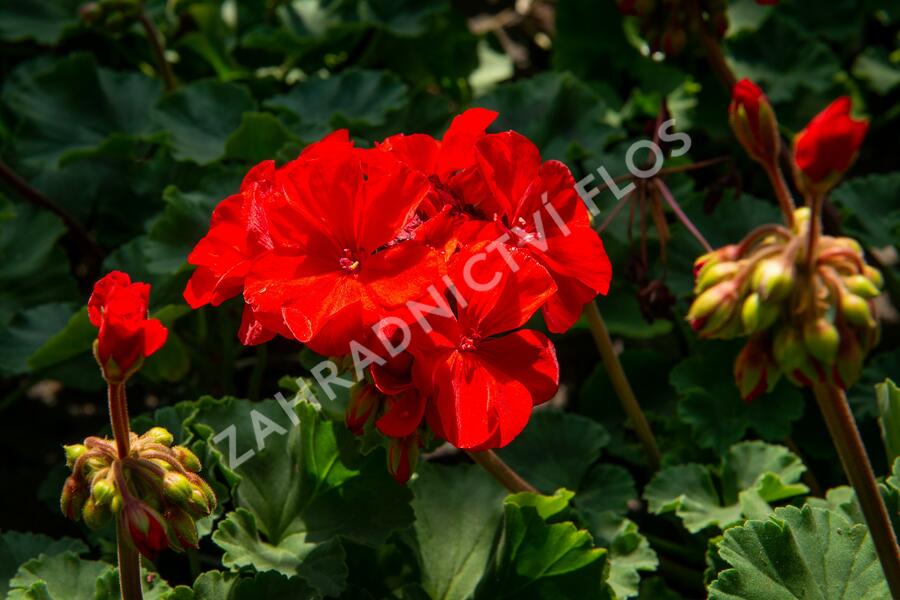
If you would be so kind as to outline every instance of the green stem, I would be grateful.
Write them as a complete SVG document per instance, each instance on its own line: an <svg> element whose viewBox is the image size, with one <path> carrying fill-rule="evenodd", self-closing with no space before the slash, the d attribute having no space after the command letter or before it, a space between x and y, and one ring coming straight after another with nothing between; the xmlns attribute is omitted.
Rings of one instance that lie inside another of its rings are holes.
<svg viewBox="0 0 900 600"><path fill-rule="evenodd" d="M142 10L138 16L138 19L143 27L150 43L151 49L155 57L160 75L162 78L167 91L172 91L177 87L176 80L170 64L165 57L164 41L154 22L146 12Z"/></svg>
<svg viewBox="0 0 900 600"><path fill-rule="evenodd" d="M540 493L537 489L525 480L502 460L496 453L491 450L483 451L466 451L472 460L487 471L493 478L511 492L515 493L522 492Z"/></svg>
<svg viewBox="0 0 900 600"><path fill-rule="evenodd" d="M768 176L775 192L780 207L785 219L786 224L790 227L794 227L794 210L795 206L794 201L780 167L777 163L770 165L764 165L764 169Z"/></svg>
<svg viewBox="0 0 900 600"><path fill-rule="evenodd" d="M692 18L696 26L698 36L709 64L730 95L737 80L726 61L720 45L711 35L706 22L703 18L701 8L698 0L692 0L688 6Z"/></svg>
<svg viewBox="0 0 900 600"><path fill-rule="evenodd" d="M127 533L124 529L124 524L122 518L116 518L117 534L118 560L121 596L122 600L142 600L142 592L140 568L140 557L137 550L131 543Z"/></svg>
<svg viewBox="0 0 900 600"><path fill-rule="evenodd" d="M811 214L810 216L806 260L807 273L813 274L817 257L817 248L819 239L821 232L821 213L824 198L820 195L815 195L810 200Z"/></svg>
<svg viewBox="0 0 900 600"><path fill-rule="evenodd" d="M120 458L125 458L129 455L130 447L130 430L126 396L124 383L109 383L108 388L108 395L110 419L114 438L116 443L118 454Z"/></svg>
<svg viewBox="0 0 900 600"><path fill-rule="evenodd" d="M654 471L660 469L661 457L656 440L648 421L638 402L615 350L605 323L595 301L591 301L585 306L584 311L597 347L615 391L626 414L631 420L639 440L643 447L650 468Z"/></svg>
<svg viewBox="0 0 900 600"><path fill-rule="evenodd" d="M878 488L874 474L857 427L843 391L829 384L817 383L813 389L822 414L846 474L855 491L893 598L900 598L900 549L886 508Z"/></svg>

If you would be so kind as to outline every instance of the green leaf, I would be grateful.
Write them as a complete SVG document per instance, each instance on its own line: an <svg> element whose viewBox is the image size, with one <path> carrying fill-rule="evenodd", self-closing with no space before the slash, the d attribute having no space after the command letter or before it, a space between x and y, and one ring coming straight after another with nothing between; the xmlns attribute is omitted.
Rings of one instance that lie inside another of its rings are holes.
<svg viewBox="0 0 900 600"><path fill-rule="evenodd" d="M39 210L29 205L16 205L16 218L0 222L0 324L7 324L14 314L25 308L33 308L42 303L78 300L79 296L71 276L67 258L58 243L65 231L62 221L48 212Z"/></svg>
<svg viewBox="0 0 900 600"><path fill-rule="evenodd" d="M97 329L89 320L86 306L69 318L64 327L51 337L32 354L28 360L28 367L35 370L46 368L65 361L75 356L91 351L93 341L97 336Z"/></svg>
<svg viewBox="0 0 900 600"><path fill-rule="evenodd" d="M859 55L853 65L852 70L854 77L864 80L870 89L881 95L885 95L895 88L900 84L900 67L896 60L892 61L886 50L882 48L868 47Z"/></svg>
<svg viewBox="0 0 900 600"><path fill-rule="evenodd" d="M8 600L93 600L100 595L102 581L97 581L115 570L113 567L105 563L80 559L77 555L71 552L50 556L43 556L29 561L22 565L10 582L11 591Z"/></svg>
<svg viewBox="0 0 900 600"><path fill-rule="evenodd" d="M164 96L154 108L154 119L159 126L170 132L168 143L176 160L194 162L200 165L207 165L220 159L225 155L227 139L241 126L244 112L256 110L256 103L248 90L242 86L211 80L203 80L188 84Z"/></svg>
<svg viewBox="0 0 900 600"><path fill-rule="evenodd" d="M620 517L609 511L593 519L589 529L597 545L607 547L609 551L610 566L609 583L620 600L638 595L641 579L640 572L654 572L659 562L656 554L645 537L639 533L637 525L631 521Z"/></svg>
<svg viewBox="0 0 900 600"><path fill-rule="evenodd" d="M53 556L67 552L80 556L88 551L87 546L80 540L67 537L55 540L45 535L27 532L7 531L0 534L0 597L5 597L9 590L9 582L21 565L28 561L41 555Z"/></svg>
<svg viewBox="0 0 900 600"><path fill-rule="evenodd" d="M888 456L889 463L894 463L900 454L900 389L892 380L888 379L876 386L876 395L878 404L879 416L878 420L881 428L882 437Z"/></svg>
<svg viewBox="0 0 900 600"><path fill-rule="evenodd" d="M98 67L93 55L77 53L55 61L33 61L19 66L10 76L4 88L3 101L21 121L21 129L16 137L16 150L28 165L54 167L68 160L97 152L104 146L117 147L128 142L131 138L145 136L151 132L150 109L162 90L160 81L135 72L120 72Z"/></svg>
<svg viewBox="0 0 900 600"><path fill-rule="evenodd" d="M746 507L783 500L807 492L807 487L798 482L805 468L799 459L786 448L750 440L732 446L717 469L697 464L676 465L662 469L648 484L643 493L651 513L660 514L673 512L680 518L688 531L695 533L713 525L723 530L741 521Z"/></svg>
<svg viewBox="0 0 900 600"><path fill-rule="evenodd" d="M772 441L781 440L790 435L792 423L802 416L804 407L803 396L784 379L770 392L749 403L742 401L732 376L733 364L739 344L734 342L705 341L694 349L689 357L677 365L670 374L670 382L679 394L678 416L694 430L696 444L722 453L731 445L744 437L750 428L765 439Z"/></svg>
<svg viewBox="0 0 900 600"><path fill-rule="evenodd" d="M900 172L885 174L871 175L846 181L837 187L831 194L831 198L840 209L844 219L842 226L846 229L846 234L864 241L870 247L896 246L900 237L900 208L896 201L896 191L900 185Z"/></svg>
<svg viewBox="0 0 900 600"><path fill-rule="evenodd" d="M425 463L418 468L416 479L410 483L414 497L412 505L416 516L414 527L419 562L422 572L422 586L431 598L440 598L444 600L465 600L471 596L485 571L503 513L502 503L505 493L483 470L476 466L462 466L450 467Z"/></svg>
<svg viewBox="0 0 900 600"><path fill-rule="evenodd" d="M335 129L348 128L354 133L361 133L367 128L376 127L385 124L388 116L402 108L407 101L407 87L397 77L386 71L371 71L354 69L324 78L312 78L296 83L287 94L273 97L266 101L266 107L283 111L290 119L289 126L306 141L315 141Z"/></svg>
<svg viewBox="0 0 900 600"><path fill-rule="evenodd" d="M828 46L791 18L772 11L770 16L756 32L742 32L727 42L733 58L735 72L739 78L747 77L762 86L773 103L787 101L807 90L822 92L828 89L841 67L837 57Z"/></svg>
<svg viewBox="0 0 900 600"><path fill-rule="evenodd" d="M248 112L243 114L240 126L226 141L225 150L225 157L255 163L274 158L284 145L297 139L278 118L268 113Z"/></svg>
<svg viewBox="0 0 900 600"><path fill-rule="evenodd" d="M871 598L889 598L889 592L868 531L863 525L853 525L837 512L807 506L802 509L791 507L778 508L766 521L750 521L743 526L729 529L719 545L719 555L734 568L721 572L710 588L710 600L793 600L797 598L824 600Z"/></svg>
<svg viewBox="0 0 900 600"><path fill-rule="evenodd" d="M601 148L620 132L607 119L608 106L599 94L570 74L547 72L532 78L501 86L479 100L478 105L498 111L500 115L491 128L495 131L513 129L526 136L540 148L544 159L567 160Z"/></svg>
<svg viewBox="0 0 900 600"><path fill-rule="evenodd" d="M497 452L502 459L540 490L549 493L561 487L577 490L591 465L598 459L610 437L602 425L586 417L554 410L542 410L534 412L526 429L510 444Z"/></svg>
<svg viewBox="0 0 900 600"><path fill-rule="evenodd" d="M17 315L6 325L0 325L0 375L9 376L25 373L29 370L28 359L55 334L66 326L66 325L76 306L66 303L52 303L25 310Z"/></svg>
<svg viewBox="0 0 900 600"><path fill-rule="evenodd" d="M229 567L253 566L261 570L275 570L289 576L297 574L322 593L340 593L347 575L340 538L371 546L380 545L392 531L403 529L412 522L409 490L395 484L384 466L384 455L379 451L364 457L359 454L356 439L340 424L324 420L312 405L300 400L294 409L285 409L275 400L256 403L228 398L221 400L200 399L196 413L185 422L208 446L220 469L235 487L236 511L228 515L212 536L214 541L227 552L222 561ZM231 459L244 457L246 452L251 452L239 466Z"/></svg>
<svg viewBox="0 0 900 600"><path fill-rule="evenodd" d="M607 550L593 547L591 535L586 530L580 530L571 522L551 523L547 521L566 507L572 492L561 490L551 497L543 497L527 493L522 493L510 496L504 501L504 523L502 537L490 570L476 592L475 599L542 599L583 597L602 599L615 597L605 580L609 570Z"/></svg>
<svg viewBox="0 0 900 600"><path fill-rule="evenodd" d="M43 45L52 45L57 43L64 34L78 26L79 20L78 10L83 3L82 0L36 0L25 2L17 0L0 0L0 40L14 42L32 39Z"/></svg>

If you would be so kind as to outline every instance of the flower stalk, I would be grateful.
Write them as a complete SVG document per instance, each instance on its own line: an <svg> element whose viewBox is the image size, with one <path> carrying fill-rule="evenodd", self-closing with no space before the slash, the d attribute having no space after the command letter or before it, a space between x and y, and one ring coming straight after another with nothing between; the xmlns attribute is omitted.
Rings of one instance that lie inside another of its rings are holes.
<svg viewBox="0 0 900 600"><path fill-rule="evenodd" d="M122 519L116 519L116 525L120 587L122 600L142 600L142 593L140 569L140 556L135 547L131 544Z"/></svg>
<svg viewBox="0 0 900 600"><path fill-rule="evenodd" d="M473 461L484 469L499 483L509 491L513 493L525 492L536 493L540 493L537 489L524 479L507 464L492 450L486 450L484 451L466 451L468 455Z"/></svg>
<svg viewBox="0 0 900 600"><path fill-rule="evenodd" d="M647 419L638 401L628 380L614 347L604 320L595 302L591 301L585 307L584 312L595 341L596 346L600 354L615 391L626 414L630 419L633 425L637 436L644 450L648 464L653 471L659 470L661 457L657 442Z"/></svg>
<svg viewBox="0 0 900 600"><path fill-rule="evenodd" d="M152 19L143 9L138 15L138 19L144 29L150 44L150 46L156 60L158 69L167 91L172 91L178 86L171 66L165 56L164 40Z"/></svg>
<svg viewBox="0 0 900 600"><path fill-rule="evenodd" d="M833 385L825 383L817 383L813 389L822 414L846 474L855 491L893 598L900 598L900 549L886 508L879 491L871 465L844 393Z"/></svg>

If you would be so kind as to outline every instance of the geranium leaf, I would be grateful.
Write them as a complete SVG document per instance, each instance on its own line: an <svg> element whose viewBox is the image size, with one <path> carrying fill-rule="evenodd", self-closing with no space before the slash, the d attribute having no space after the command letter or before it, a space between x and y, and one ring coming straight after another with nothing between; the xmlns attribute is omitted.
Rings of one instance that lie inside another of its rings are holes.
<svg viewBox="0 0 900 600"><path fill-rule="evenodd" d="M248 90L240 85L212 80L205 80L192 83L168 94L160 100L154 109L154 121L170 133L169 144L174 157L180 161L191 161L201 165L211 164L224 156L228 137L240 127L244 112L256 110L256 103Z"/></svg>
<svg viewBox="0 0 900 600"><path fill-rule="evenodd" d="M742 402L731 373L734 360L739 344L713 341L706 341L701 345L697 346L690 356L675 367L670 374L670 381L679 393L678 415L694 430L697 445L721 452L744 437L748 429L753 429L765 439L772 441L781 440L790 434L792 423L803 415L804 402L801 394L785 381L780 382L772 392L761 396L750 403Z"/></svg>
<svg viewBox="0 0 900 600"><path fill-rule="evenodd" d="M807 506L801 509L791 506L776 509L766 521L748 521L745 525L728 529L719 545L719 555L734 568L723 571L710 587L710 600L791 600L798 598L829 600L889 597L889 592L868 531L863 525L854 525L837 512Z"/></svg>
<svg viewBox="0 0 900 600"><path fill-rule="evenodd" d="M9 582L21 565L28 561L41 555L52 556L66 552L79 556L87 552L88 548L82 541L67 537L55 540L45 535L27 532L7 531L0 534L0 597L5 597L9 590Z"/></svg>
<svg viewBox="0 0 900 600"><path fill-rule="evenodd" d="M615 593L617 598L622 599L638 596L642 571L647 572L655 571L658 565L658 557L646 538L639 532L636 524L628 519L623 519L610 511L596 516L590 522L589 529L597 545L608 548L610 565L609 582Z"/></svg>
<svg viewBox="0 0 900 600"><path fill-rule="evenodd" d="M593 547L592 537L587 531L578 529L572 522L548 522L567 506L572 493L561 489L550 498L524 493L509 496L504 502L504 517L503 534L490 570L476 592L475 599L591 597L601 599L615 597L606 580L608 569L608 551Z"/></svg>
<svg viewBox="0 0 900 600"><path fill-rule="evenodd" d="M847 234L862 240L873 247L895 246L900 238L900 210L896 202L896 191L900 185L900 173L895 172L851 179L843 183L832 192L831 198L840 209L843 217L842 225L846 230Z"/></svg>
<svg viewBox="0 0 900 600"><path fill-rule="evenodd" d="M387 72L360 70L351 70L325 78L313 78L296 83L286 94L272 97L265 103L267 107L284 112L291 128L306 141L314 141L334 129L347 128L356 133L367 127L375 127L384 124L389 114L402 108L407 101L407 87L395 76Z"/></svg>
<svg viewBox="0 0 900 600"><path fill-rule="evenodd" d="M55 167L62 161L92 154L108 144L123 144L133 136L145 136L151 132L150 109L161 92L161 82L137 72L120 72L98 67L92 55L78 53L55 61L34 61L21 65L12 73L4 87L3 100L20 121L22 129L15 148L20 157L30 165Z"/></svg>
<svg viewBox="0 0 900 600"><path fill-rule="evenodd" d="M55 44L68 31L78 26L79 22L78 8L83 4L82 0L35 0L28 2L21 2L17 0L0 0L0 39L7 42L13 42L32 39L41 44L50 45Z"/></svg>
<svg viewBox="0 0 900 600"><path fill-rule="evenodd" d="M738 443L730 448L718 469L698 464L676 465L662 469L648 484L644 492L650 511L656 514L673 512L683 521L685 528L694 533L711 526L724 529L741 521L743 513L742 495L754 494L743 502L755 510L759 510L759 501L767 503L778 501L807 492L807 488L798 482L805 468L797 457L785 448L756 441Z"/></svg>
<svg viewBox="0 0 900 600"><path fill-rule="evenodd" d="M422 586L431 598L441 598L445 600L464 600L470 597L484 574L502 516L505 491L478 466L463 466L449 467L424 463L419 467L416 478L410 485L414 494L413 507L416 517L414 529L419 561L422 571Z"/></svg>
<svg viewBox="0 0 900 600"><path fill-rule="evenodd" d="M297 139L278 118L271 114L258 112L248 112L243 114L240 126L227 138L225 146L225 154L227 158L242 160L251 163L257 163L267 159L273 159L284 145Z"/></svg>
<svg viewBox="0 0 900 600"><path fill-rule="evenodd" d="M204 398L199 401L196 414L186 422L208 445L220 468L235 486L234 498L238 510L228 515L213 535L214 541L226 550L225 563L233 567L254 566L261 570L276 570L286 575L299 575L323 593L340 592L346 576L340 537L368 545L379 545L391 531L404 528L412 522L409 490L396 485L388 474L381 451L362 457L357 450L358 441L341 425L323 419L313 406L301 400L294 409L284 408L275 400L256 403L230 398L219 400ZM240 465L231 464L234 457L244 460ZM323 561L315 568L311 567L316 559Z"/></svg>

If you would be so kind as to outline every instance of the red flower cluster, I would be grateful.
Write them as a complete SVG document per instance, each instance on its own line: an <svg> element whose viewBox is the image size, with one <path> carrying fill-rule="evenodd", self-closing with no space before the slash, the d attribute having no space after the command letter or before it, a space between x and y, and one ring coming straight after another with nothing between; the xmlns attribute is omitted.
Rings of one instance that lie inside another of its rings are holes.
<svg viewBox="0 0 900 600"><path fill-rule="evenodd" d="M355 148L346 131L339 131L308 147L297 159L277 169L270 160L254 167L246 177L239 193L224 200L214 211L209 231L188 258L197 268L184 294L191 307L218 303L242 293L245 306L239 337L244 344L258 344L279 335L302 342L321 355L353 357L359 381L347 417L351 429L359 430L378 412L377 429L394 440L390 454L399 480L409 476L403 457L416 455L419 428L424 420L437 435L462 448L481 449L504 446L525 427L533 406L549 399L558 387L558 368L552 343L540 332L519 329L540 309L551 332L562 332L574 325L585 303L608 290L612 268L576 191L574 179L562 162L542 162L536 146L516 132L485 133L496 113L474 108L457 117L441 141L424 134L392 136L370 149Z"/></svg>
<svg viewBox="0 0 900 600"><path fill-rule="evenodd" d="M95 354L106 379L121 381L140 366L140 361L158 351L166 341L168 332L158 319L148 319L150 284L132 282L128 274L114 270L95 283L88 305L88 313L91 324L99 328L98 338L95 344Z"/></svg>

